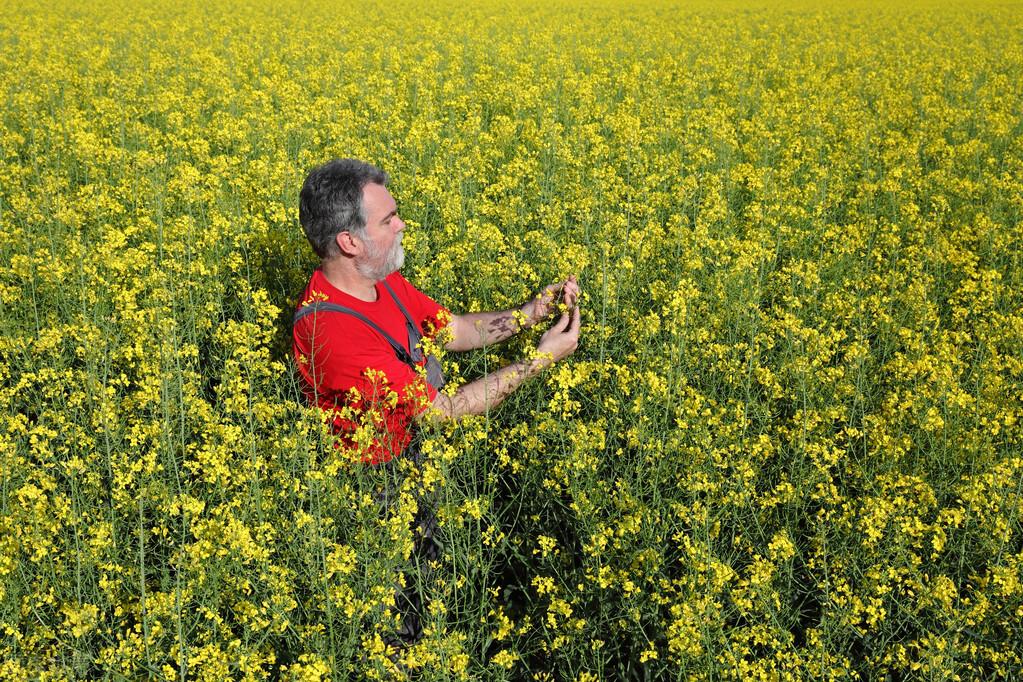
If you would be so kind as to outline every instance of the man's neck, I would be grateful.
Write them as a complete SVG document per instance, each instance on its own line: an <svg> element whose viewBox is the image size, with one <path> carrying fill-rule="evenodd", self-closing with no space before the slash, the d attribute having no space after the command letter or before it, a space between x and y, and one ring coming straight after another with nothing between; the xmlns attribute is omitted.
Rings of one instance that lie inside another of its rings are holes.
<svg viewBox="0 0 1023 682"><path fill-rule="evenodd" d="M358 299L368 302L373 302L377 300L376 282L363 276L349 259L342 257L338 257L328 260L321 261L321 270L328 281L336 288Z"/></svg>

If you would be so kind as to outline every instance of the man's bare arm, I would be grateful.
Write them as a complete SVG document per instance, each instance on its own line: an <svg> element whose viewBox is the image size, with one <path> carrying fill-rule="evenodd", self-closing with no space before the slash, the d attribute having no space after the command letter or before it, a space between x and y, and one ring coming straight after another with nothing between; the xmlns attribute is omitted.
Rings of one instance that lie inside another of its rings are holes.
<svg viewBox="0 0 1023 682"><path fill-rule="evenodd" d="M471 350L498 343L534 325L548 316L555 308L555 304L559 295L570 308L575 306L579 291L575 276L571 276L563 282L552 284L544 288L537 296L515 309L493 312L472 313L454 316L450 324L451 340L445 346L446 350L457 351Z"/></svg>
<svg viewBox="0 0 1023 682"><path fill-rule="evenodd" d="M452 396L439 394L433 404L433 409L441 418L455 418L467 415L480 415L497 406L526 380L540 373L542 369L554 361L541 358L515 362L463 386Z"/></svg>
<svg viewBox="0 0 1023 682"><path fill-rule="evenodd" d="M491 312L472 313L454 316L451 323L452 340L444 346L447 350L456 351L470 350L495 344L508 338L530 326L528 318L520 306L519 309Z"/></svg>
<svg viewBox="0 0 1023 682"><path fill-rule="evenodd" d="M580 310L576 307L565 313L543 336L537 348L539 357L529 360L520 361L504 367L459 388L453 396L439 394L435 400L431 412L443 418L455 418L472 414L483 414L500 404L504 399L528 379L538 374L546 367L574 352L578 343L580 324Z"/></svg>

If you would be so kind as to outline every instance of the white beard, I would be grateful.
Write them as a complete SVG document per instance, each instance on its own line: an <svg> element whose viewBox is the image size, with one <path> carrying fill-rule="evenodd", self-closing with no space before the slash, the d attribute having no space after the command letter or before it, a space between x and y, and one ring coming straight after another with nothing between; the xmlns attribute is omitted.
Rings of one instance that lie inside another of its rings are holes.
<svg viewBox="0 0 1023 682"><path fill-rule="evenodd" d="M389 250L385 255L372 240L365 240L367 254L364 259L357 262L356 267L363 276L376 282L384 280L390 274L397 271L403 266L405 255L401 242L401 236L400 232Z"/></svg>

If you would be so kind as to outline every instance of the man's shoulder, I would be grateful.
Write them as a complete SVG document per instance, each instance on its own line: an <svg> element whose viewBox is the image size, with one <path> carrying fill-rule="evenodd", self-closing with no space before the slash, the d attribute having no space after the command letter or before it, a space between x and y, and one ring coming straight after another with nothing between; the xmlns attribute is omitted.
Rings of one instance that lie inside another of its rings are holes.
<svg viewBox="0 0 1023 682"><path fill-rule="evenodd" d="M390 287L397 293L410 290L418 293L418 290L402 275L400 271L395 271L386 277L384 281Z"/></svg>
<svg viewBox="0 0 1023 682"><path fill-rule="evenodd" d="M317 267L313 272L302 294L299 298L296 304L296 311L316 302L321 301L328 301L330 297L327 288L322 285L323 277L321 270Z"/></svg>
<svg viewBox="0 0 1023 682"><path fill-rule="evenodd" d="M353 340L372 337L372 332L356 315L348 314L348 310L353 310L346 301L335 295L333 287L322 285L326 280L317 269L313 274L307 287L298 301L295 308L293 325L296 336L307 337L314 335L321 341L343 343L348 346Z"/></svg>
<svg viewBox="0 0 1023 682"><path fill-rule="evenodd" d="M398 296L405 302L428 302L429 305L439 305L434 299L417 288L407 279L402 275L399 270L387 276L384 281L391 289Z"/></svg>

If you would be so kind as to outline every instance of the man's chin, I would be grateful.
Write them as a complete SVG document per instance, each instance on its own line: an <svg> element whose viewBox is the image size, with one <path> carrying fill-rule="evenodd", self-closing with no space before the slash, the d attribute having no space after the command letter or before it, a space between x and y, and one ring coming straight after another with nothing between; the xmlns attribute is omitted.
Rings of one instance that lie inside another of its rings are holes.
<svg viewBox="0 0 1023 682"><path fill-rule="evenodd" d="M381 264L380 268L368 268L363 264L357 264L356 267L363 276L374 281L378 282L382 281L392 274L399 271L404 264L405 258L403 250L394 261Z"/></svg>
<svg viewBox="0 0 1023 682"><path fill-rule="evenodd" d="M405 260L405 255L403 249L398 255L394 262L389 263L388 273L385 277L396 272L400 271L404 264Z"/></svg>

